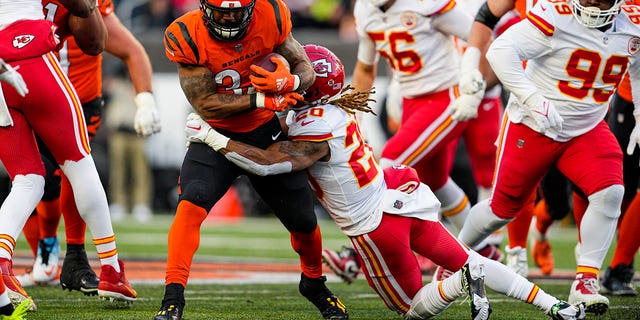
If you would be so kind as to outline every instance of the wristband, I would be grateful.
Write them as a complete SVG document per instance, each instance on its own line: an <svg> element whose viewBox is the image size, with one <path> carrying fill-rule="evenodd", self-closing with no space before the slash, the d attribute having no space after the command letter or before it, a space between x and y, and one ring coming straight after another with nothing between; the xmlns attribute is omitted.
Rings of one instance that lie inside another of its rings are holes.
<svg viewBox="0 0 640 320"><path fill-rule="evenodd" d="M295 91L299 88L301 81L299 75L295 74L296 75L293 75L294 79L293 90L291 91Z"/></svg>

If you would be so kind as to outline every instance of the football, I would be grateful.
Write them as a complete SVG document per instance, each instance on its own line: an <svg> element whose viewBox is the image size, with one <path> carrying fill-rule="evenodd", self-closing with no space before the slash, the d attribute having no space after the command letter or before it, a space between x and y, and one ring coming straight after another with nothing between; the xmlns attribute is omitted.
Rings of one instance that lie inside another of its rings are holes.
<svg viewBox="0 0 640 320"><path fill-rule="evenodd" d="M287 60L281 55L277 53L270 53L265 56L254 61L253 64L261 67L270 72L272 72L276 70L277 65L270 60L271 57L275 57L279 59L284 62L287 67L288 71L290 68L290 66Z"/></svg>

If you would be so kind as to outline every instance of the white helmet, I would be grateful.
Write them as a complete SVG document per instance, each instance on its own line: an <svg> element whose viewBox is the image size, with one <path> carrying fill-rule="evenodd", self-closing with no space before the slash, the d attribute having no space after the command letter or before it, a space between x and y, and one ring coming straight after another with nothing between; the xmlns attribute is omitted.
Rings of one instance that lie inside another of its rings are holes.
<svg viewBox="0 0 640 320"><path fill-rule="evenodd" d="M586 7L580 4L580 0L571 0L572 8L572 12L575 18L583 25L588 28L599 28L611 24L619 12L620 8L624 1L625 0L609 0L612 5L608 10L602 10L597 7L592 6Z"/></svg>

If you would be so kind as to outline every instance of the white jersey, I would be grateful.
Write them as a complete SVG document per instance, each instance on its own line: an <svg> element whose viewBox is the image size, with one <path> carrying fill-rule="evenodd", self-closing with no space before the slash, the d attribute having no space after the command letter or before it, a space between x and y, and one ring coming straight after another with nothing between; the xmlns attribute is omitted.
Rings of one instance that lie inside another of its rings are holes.
<svg viewBox="0 0 640 320"><path fill-rule="evenodd" d="M339 108L329 105L324 105L307 109L296 113L288 131L290 140L319 141L325 141L329 144L331 155L328 161L318 161L308 169L310 184L322 204L327 210L337 224L346 235L353 236L369 232L378 227L382 217L381 205L386 187L382 170L375 161L371 147L365 144L355 118Z"/></svg>
<svg viewBox="0 0 640 320"><path fill-rule="evenodd" d="M383 212L428 220L437 221L440 203L430 189L415 176L415 181L404 184L401 177L392 176L394 183L403 185L397 190L388 188L385 182L385 174L374 158L372 148L364 142L355 117L332 105L322 105L297 112L288 122L290 141L326 141L330 149L330 157L328 161L319 160L308 168L310 184L316 194L318 199L344 234L348 236L355 236L371 232L377 228L382 218Z"/></svg>
<svg viewBox="0 0 640 320"><path fill-rule="evenodd" d="M474 17L457 8L454 0L430 0L424 1L398 0L384 12L366 0L357 0L354 9L357 30L359 37L358 60L370 65L376 64L378 54L387 59L400 85L402 97L414 97L447 89L458 83L459 59L452 37L454 35L466 39ZM446 14L450 20L444 21Z"/></svg>
<svg viewBox="0 0 640 320"><path fill-rule="evenodd" d="M42 5L40 0L0 0L0 30L12 23L19 20L37 20L44 19Z"/></svg>
<svg viewBox="0 0 640 320"><path fill-rule="evenodd" d="M489 55L495 55L492 59L500 63L492 65L505 86L513 92L506 109L511 121L525 124L536 131L535 121L529 116L519 100L527 97L537 91L552 102L564 121L561 130L549 130L544 134L558 141L567 141L590 130L603 120L607 111L609 99L626 70L630 72L633 87L639 87L640 64L638 53L640 49L640 25L631 21L640 21L640 8L635 6L631 9L623 7L610 28L604 32L584 27L572 14L569 2L540 0L529 13L527 19L510 28L492 44ZM519 60L528 60L525 75L518 71L518 61L513 62L507 54L510 50L499 50L508 48L518 56ZM636 17L631 20L625 10L636 12ZM498 49L492 53L494 45Z"/></svg>

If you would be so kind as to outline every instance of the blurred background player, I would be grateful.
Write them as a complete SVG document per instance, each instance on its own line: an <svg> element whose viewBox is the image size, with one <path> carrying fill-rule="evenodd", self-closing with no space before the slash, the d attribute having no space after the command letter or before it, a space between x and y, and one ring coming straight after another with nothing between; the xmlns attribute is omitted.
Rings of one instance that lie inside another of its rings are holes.
<svg viewBox="0 0 640 320"><path fill-rule="evenodd" d="M359 36L358 57L353 74L353 85L358 92L372 88L376 74L377 59L381 56L385 58L393 71L393 76L399 81L402 98L402 120L399 130L387 142L382 151L380 163L383 168L397 163L414 167L421 178L434 192L442 204L442 217L459 230L463 225L469 210L469 201L463 190L449 177L457 142L467 125L467 120L475 117L484 93L460 93L457 86L459 69L458 64L458 53L454 46L451 35L466 41L473 18L451 0L436 1L427 6L413 6L403 0L360 0L355 3L356 26ZM486 256L498 256L494 246L480 244L477 251ZM478 85L485 89L482 79Z"/></svg>
<svg viewBox="0 0 640 320"><path fill-rule="evenodd" d="M579 319L585 316L580 306L575 307L546 294L535 285L511 271L498 262L485 258L470 250L452 235L439 221L439 202L429 188L421 183L414 168L397 165L382 170L375 160L371 147L365 143L354 115L356 111L370 112L367 105L369 92L347 92L352 86L344 90L344 68L338 57L326 48L315 45L304 45L305 50L315 68L316 80L303 101L287 117L287 133L292 140L277 143L264 150L227 138L214 130L195 113L189 116L185 130L189 141L207 144L241 167L258 175L266 175L308 170L311 184L320 201L356 249L368 282L388 307L406 319L424 319L441 313L466 290L470 297L472 319L488 319L491 312L484 288L483 279L494 289L537 306L555 319ZM433 282L423 287L421 270L413 251L458 272L443 282Z"/></svg>
<svg viewBox="0 0 640 320"><path fill-rule="evenodd" d="M24 286L36 284L57 284L58 277L63 288L70 290L77 290L87 294L97 294L99 281L89 264L84 245L86 225L79 215L68 179L59 170L58 166L45 145L40 141L39 147L47 170L44 195L29 223L40 227L27 226L24 231L33 251L37 249L36 260L31 271L18 278ZM113 11L114 7L112 1L98 1L98 7L108 34L105 50L125 62L137 94L134 100L137 108L134 118L136 132L144 137L160 131L159 119L152 94L152 75L151 64L144 48L122 24ZM82 104L82 110L87 123L88 135L91 142L102 122L103 103L102 94L102 54L94 55L87 54L78 46L75 35L62 43L58 53L61 65L74 86ZM65 227L67 248L61 272L58 264L60 251L57 236L57 229L61 214L65 216ZM44 1L47 18L64 25L66 16L63 11L52 10L58 1ZM39 229L39 234L34 231Z"/></svg>
<svg viewBox="0 0 640 320"><path fill-rule="evenodd" d="M193 10L174 21L165 31L164 43L167 57L176 64L183 92L195 111L213 127L245 143L265 148L278 141L286 140L286 136L275 113L286 109L303 98L300 94L312 84L315 78L312 66L302 47L292 35L290 13L285 3L279 0L271 1L242 0L237 2L214 0L200 0L200 10ZM264 177L249 174L203 144L192 144L187 150L180 173L179 183L180 195L175 217L168 234L168 258L166 272L164 297L155 320L181 319L185 304L184 293L193 257L199 245L201 225L214 205L227 191L239 175L246 175L259 195L271 208L290 234L292 247L299 254L302 273L299 288L300 293L317 307L325 319L348 319L348 313L341 301L325 285L326 278L322 274L322 243L321 234L313 208L313 195L307 183L307 173L300 172ZM280 59L271 59L278 66L272 73L251 64L272 52L279 53L288 61L290 69Z"/></svg>
<svg viewBox="0 0 640 320"><path fill-rule="evenodd" d="M0 112L4 126L0 131L1 141L11 141L11 145L0 146L0 158L12 179L12 189L0 209L0 266L3 278L9 292L17 301L30 299L13 274L11 260L17 236L43 194L45 169L40 157L35 135L43 141L71 183L79 212L90 228L102 267L98 293L101 297L134 302L138 294L130 287L125 276L123 263L118 258L118 252L109 215L107 199L90 152L87 131L83 116L80 112L80 103L73 87L52 52L59 43L53 22L45 20L42 4L35 0L1 1L0 25L6 26L0 33L3 51L3 58L15 68L22 68L25 85L41 90L29 92L24 100L15 90L4 90L8 108ZM65 0L57 5L48 6L45 10L67 16L64 20L66 29L59 30L64 37L75 34L82 48L88 53L97 54L102 51L106 42L106 29L94 2ZM28 46L13 46L16 36L33 33ZM32 302L31 310L37 308ZM11 147L15 144L21 148Z"/></svg>
<svg viewBox="0 0 640 320"><path fill-rule="evenodd" d="M620 212L623 191L621 150L603 119L607 111L607 101L628 67L632 82L640 81L636 76L640 62L628 49L628 42L640 35L640 28L631 21L626 13L619 14L621 2L575 0L570 3L551 3L541 0L530 10L526 20L514 25L494 41L487 55L493 69L503 84L511 93L500 141L498 164L493 194L490 200L481 202L474 207L460 234L460 239L471 246L514 218L548 169L553 164L588 196L589 204L580 226L581 234L590 234L581 238L582 244L576 275L569 294L569 303L585 303L588 311L601 314L607 311L609 300L598 293L598 273L610 244ZM588 60L592 73L582 74L577 61ZM604 44L599 38L603 31L611 41ZM523 60L528 60L525 73L521 73Z"/></svg>

